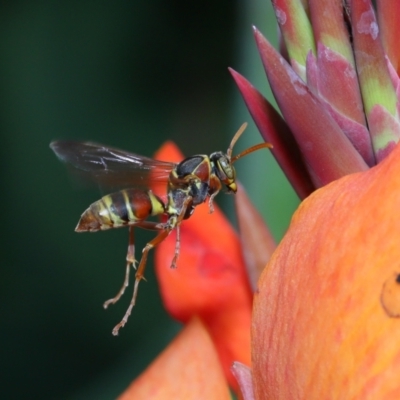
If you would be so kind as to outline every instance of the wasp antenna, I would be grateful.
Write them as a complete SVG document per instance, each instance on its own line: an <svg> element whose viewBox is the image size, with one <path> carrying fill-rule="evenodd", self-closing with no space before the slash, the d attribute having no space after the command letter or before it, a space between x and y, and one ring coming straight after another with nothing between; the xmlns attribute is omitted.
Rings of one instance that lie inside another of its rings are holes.
<svg viewBox="0 0 400 400"><path fill-rule="evenodd" d="M265 148L273 148L273 146L271 143L265 142L267 143L261 143L253 146L243 151L231 159L231 163L233 164L235 162L240 158L248 154L260 149Z"/></svg>
<svg viewBox="0 0 400 400"><path fill-rule="evenodd" d="M232 139L227 151L227 155L230 160L231 157L233 148L235 144L242 134L246 128L247 126L247 122L246 122L241 125L241 126Z"/></svg>

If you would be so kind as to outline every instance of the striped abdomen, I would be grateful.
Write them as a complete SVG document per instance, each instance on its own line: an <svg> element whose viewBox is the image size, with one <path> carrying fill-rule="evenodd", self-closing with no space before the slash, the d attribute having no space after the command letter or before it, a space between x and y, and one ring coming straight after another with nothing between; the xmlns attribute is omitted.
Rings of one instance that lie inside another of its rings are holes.
<svg viewBox="0 0 400 400"><path fill-rule="evenodd" d="M150 216L158 215L165 212L165 206L161 199L155 195L150 191L135 189L128 189L110 194L103 197L99 200L93 203L82 215L75 230L78 232L87 231L94 231L110 229L129 225L133 225L138 222L143 221Z"/></svg>

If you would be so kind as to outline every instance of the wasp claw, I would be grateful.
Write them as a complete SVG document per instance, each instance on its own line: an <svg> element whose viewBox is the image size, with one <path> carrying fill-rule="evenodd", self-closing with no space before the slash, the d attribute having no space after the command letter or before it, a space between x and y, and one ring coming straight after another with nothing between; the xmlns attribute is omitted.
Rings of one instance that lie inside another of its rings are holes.
<svg viewBox="0 0 400 400"><path fill-rule="evenodd" d="M129 264L132 265L132 266L136 271L137 267L138 261L135 259L132 260L134 261L130 261Z"/></svg>
<svg viewBox="0 0 400 400"><path fill-rule="evenodd" d="M103 308L106 309L107 309L110 304L115 304L115 303L114 299L110 299L106 301L103 304Z"/></svg>
<svg viewBox="0 0 400 400"><path fill-rule="evenodd" d="M122 321L114 327L112 331L112 333L114 336L118 336L119 332L119 329L124 327L124 326L126 322L124 321Z"/></svg>

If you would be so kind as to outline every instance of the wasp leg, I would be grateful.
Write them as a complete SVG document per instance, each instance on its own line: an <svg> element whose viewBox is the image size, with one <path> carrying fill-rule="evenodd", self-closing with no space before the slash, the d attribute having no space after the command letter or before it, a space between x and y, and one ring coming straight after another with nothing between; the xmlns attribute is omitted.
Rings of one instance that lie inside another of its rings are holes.
<svg viewBox="0 0 400 400"><path fill-rule="evenodd" d="M134 227L138 227L151 230L158 230L157 223L149 221L143 221L133 225L129 226L129 241L127 254L126 259L126 265L125 278L123 284L121 288L115 297L108 300L102 305L106 310L110 304L114 304L121 298L129 284L130 266L136 269L135 263L137 262L134 255L135 254L134 235Z"/></svg>
<svg viewBox="0 0 400 400"><path fill-rule="evenodd" d="M135 304L138 290L138 286L141 279L144 279L144 273L146 265L148 254L149 251L164 240L170 233L172 229L165 229L160 232L154 239L147 243L143 250L143 254L136 272L135 277L134 289L132 299L128 308L123 318L120 323L116 325L112 331L113 335L117 335L120 328L124 327L128 319Z"/></svg>
<svg viewBox="0 0 400 400"><path fill-rule="evenodd" d="M180 227L179 224L176 228L176 239L174 256L172 260L170 268L175 269L176 267L176 265L180 251Z"/></svg>
<svg viewBox="0 0 400 400"><path fill-rule="evenodd" d="M184 217L188 206L191 201L192 201L192 197L188 196L185 200L183 204L182 208L177 220L176 225L176 234L177 232L176 239L175 250L173 259L171 263L171 268L176 268L176 264L179 256L180 250L180 225L183 220Z"/></svg>
<svg viewBox="0 0 400 400"><path fill-rule="evenodd" d="M213 201L216 195L220 192L221 188L221 183L219 179L214 175L214 176L210 178L210 189L209 193L211 192L209 199L209 212L210 214L214 212L214 210Z"/></svg>
<svg viewBox="0 0 400 400"><path fill-rule="evenodd" d="M103 306L106 310L110 304L114 304L121 298L129 284L130 267L131 265L136 269L135 263L137 262L134 256L134 248L135 250L134 241L134 227L129 225L129 239L128 250L126 258L126 263L125 278L123 284L121 288L118 292L116 296L106 301Z"/></svg>
<svg viewBox="0 0 400 400"><path fill-rule="evenodd" d="M209 202L209 212L210 214L214 212L214 210L213 201L215 197L219 192L219 190L210 195Z"/></svg>
<svg viewBox="0 0 400 400"><path fill-rule="evenodd" d="M185 187L191 184L194 184L201 181L197 175L193 174L188 174L183 177L174 176L170 176L170 182L173 186L180 187Z"/></svg>
<svg viewBox="0 0 400 400"><path fill-rule="evenodd" d="M135 258L135 254L134 235L134 230L133 226L129 226L129 241L127 254L126 259L127 263L132 265L132 267L136 269L136 265L135 265L137 261Z"/></svg>
<svg viewBox="0 0 400 400"><path fill-rule="evenodd" d="M139 227L143 229L150 230L160 230L160 223L151 221L142 221L138 223L137 223L133 226L138 227Z"/></svg>

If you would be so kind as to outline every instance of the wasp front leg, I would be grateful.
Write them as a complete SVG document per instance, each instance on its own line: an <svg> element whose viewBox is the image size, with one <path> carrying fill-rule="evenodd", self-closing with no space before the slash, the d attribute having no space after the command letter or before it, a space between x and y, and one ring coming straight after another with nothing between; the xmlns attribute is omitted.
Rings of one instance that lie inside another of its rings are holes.
<svg viewBox="0 0 400 400"><path fill-rule="evenodd" d="M176 264L179 256L180 250L180 225L184 218L187 210L192 201L192 197L187 197L184 202L180 213L177 219L176 224L176 239L175 250L173 259L171 263L171 268L176 268Z"/></svg>
<svg viewBox="0 0 400 400"><path fill-rule="evenodd" d="M221 189L221 182L214 174L210 177L209 198L209 212L210 214L214 212L213 199L214 201L214 199Z"/></svg>

